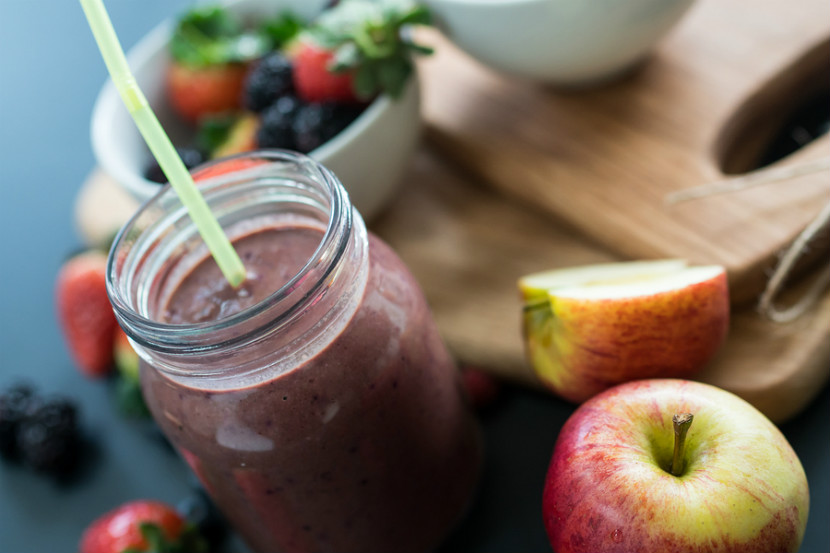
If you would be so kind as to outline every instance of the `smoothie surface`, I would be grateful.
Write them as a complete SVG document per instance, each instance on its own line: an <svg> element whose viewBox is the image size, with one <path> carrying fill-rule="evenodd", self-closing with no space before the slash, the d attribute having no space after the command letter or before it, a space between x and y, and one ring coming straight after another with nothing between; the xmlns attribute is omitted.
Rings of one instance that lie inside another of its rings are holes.
<svg viewBox="0 0 830 553"><path fill-rule="evenodd" d="M233 241L234 247L245 265L248 277L238 288L234 289L223 276L212 257L208 257L196 265L182 280L170 297L161 315L162 321L173 324L189 324L216 321L238 313L260 302L276 292L298 274L311 257L323 238L322 230L308 227L291 226L280 228L270 228L246 235Z"/></svg>

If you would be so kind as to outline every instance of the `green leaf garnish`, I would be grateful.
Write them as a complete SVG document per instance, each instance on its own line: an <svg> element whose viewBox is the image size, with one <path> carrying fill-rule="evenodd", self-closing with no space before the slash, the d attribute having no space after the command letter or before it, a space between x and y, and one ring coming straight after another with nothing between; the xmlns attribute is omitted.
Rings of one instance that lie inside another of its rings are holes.
<svg viewBox="0 0 830 553"><path fill-rule="evenodd" d="M178 62L191 67L201 67L231 63L243 63L261 57L272 48L272 40L262 32L245 30L240 20L224 8L217 6L204 6L192 9L179 20L170 42L170 54Z"/></svg>
<svg viewBox="0 0 830 553"><path fill-rule="evenodd" d="M312 40L322 47L334 51L334 59L329 69L333 72L354 71L353 84L355 94L361 99L369 99L381 91L397 99L401 94L414 66L412 59L414 55L428 55L434 52L431 48L414 43L408 31L409 25L430 25L431 18L427 9L409 0L345 0L333 8L324 12L307 31Z"/></svg>
<svg viewBox="0 0 830 553"><path fill-rule="evenodd" d="M285 12L278 16L265 21L260 28L260 32L270 40L272 49L277 49L282 47L296 37L305 27L304 23L294 15L288 12Z"/></svg>

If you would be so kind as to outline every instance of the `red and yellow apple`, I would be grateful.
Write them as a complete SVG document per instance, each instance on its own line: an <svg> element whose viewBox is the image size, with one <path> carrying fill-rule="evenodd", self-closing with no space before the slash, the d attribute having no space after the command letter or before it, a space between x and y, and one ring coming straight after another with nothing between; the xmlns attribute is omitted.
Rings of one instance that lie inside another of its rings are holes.
<svg viewBox="0 0 830 553"><path fill-rule="evenodd" d="M674 379L632 381L612 388L583 403L568 420L560 432L548 470L543 496L543 518L553 549L558 553L597 553L638 551L687 553L705 551L712 553L729 552L782 553L798 551L803 536L809 509L808 483L800 461L782 433L762 414L736 395L706 384ZM694 415L683 447L676 447L672 416L687 413ZM672 464L679 469L672 475Z"/></svg>
<svg viewBox="0 0 830 553"><path fill-rule="evenodd" d="M568 268L529 275L518 280L524 302L523 329L527 356L539 379L562 397L573 402L581 402L609 387L629 380L660 377L691 378L713 357L725 340L729 323L729 297L726 273L721 266L690 266L682 260L631 262Z"/></svg>

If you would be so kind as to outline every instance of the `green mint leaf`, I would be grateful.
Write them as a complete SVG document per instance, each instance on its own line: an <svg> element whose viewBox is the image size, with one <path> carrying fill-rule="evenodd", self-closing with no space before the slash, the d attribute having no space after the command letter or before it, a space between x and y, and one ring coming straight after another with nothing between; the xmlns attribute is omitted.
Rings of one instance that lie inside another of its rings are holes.
<svg viewBox="0 0 830 553"><path fill-rule="evenodd" d="M179 21L171 38L169 48L172 57L180 63L193 67L245 62L260 57L271 49L271 38L259 32L246 31L238 18L223 8L215 6L195 8L185 14Z"/></svg>
<svg viewBox="0 0 830 553"><path fill-rule="evenodd" d="M230 12L218 5L211 5L207 6L196 7L187 12L180 20L178 29L192 30L198 32L208 38L214 38L234 36L242 31L241 22Z"/></svg>
<svg viewBox="0 0 830 553"><path fill-rule="evenodd" d="M205 6L195 8L185 13L179 20L170 41L170 51L173 58L182 63L195 66L207 65L218 55L216 44L224 39L235 36L242 32L241 25L229 12L218 6Z"/></svg>
<svg viewBox="0 0 830 553"><path fill-rule="evenodd" d="M271 41L271 48L278 49L296 37L305 27L304 22L290 12L286 12L278 16L265 21L260 28L260 32Z"/></svg>

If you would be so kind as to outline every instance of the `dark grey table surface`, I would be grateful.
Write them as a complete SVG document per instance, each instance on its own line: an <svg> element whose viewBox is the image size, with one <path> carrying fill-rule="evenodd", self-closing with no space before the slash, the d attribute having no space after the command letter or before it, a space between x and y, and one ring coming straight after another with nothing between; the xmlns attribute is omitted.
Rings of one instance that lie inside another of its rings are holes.
<svg viewBox="0 0 830 553"><path fill-rule="evenodd" d="M72 485L61 486L14 466L0 464L0 553L74 552L81 530L99 514L129 499L152 498L175 503L191 493L191 483L183 464L141 424L117 417L108 386L82 379L73 368L61 340L54 316L53 289L55 275L65 255L80 244L73 227L73 201L81 183L94 164L89 139L89 117L96 96L105 79L105 70L77 0L1 0L0 5L0 259L0 388L21 376L35 382L44 392L66 394L81 402L83 425L95 437L96 453L87 473ZM544 475L556 435L573 408L551 397L511 388L495 408L483 416L487 448L484 478L472 510L443 546L442 551L495 552L550 552L541 522L540 497ZM830 388L825 388L817 399L801 416L781 427L805 465L811 489L811 511L802 553L830 552ZM156 23L190 4L185 0L110 0L107 5L123 45L128 49ZM245 550L232 544L233 551Z"/></svg>

